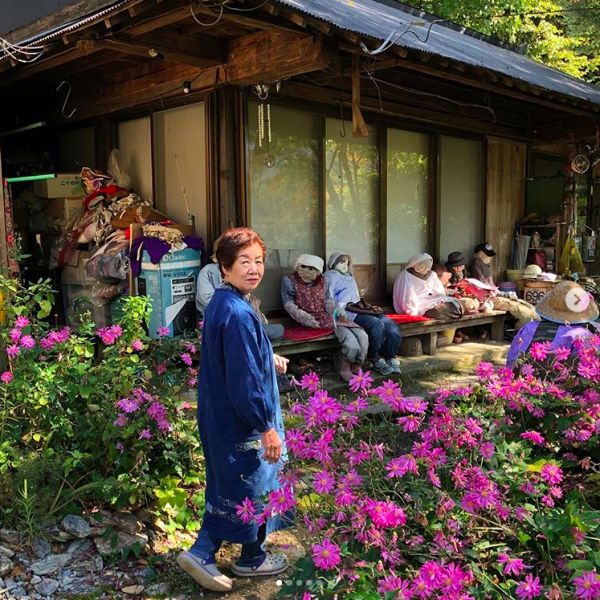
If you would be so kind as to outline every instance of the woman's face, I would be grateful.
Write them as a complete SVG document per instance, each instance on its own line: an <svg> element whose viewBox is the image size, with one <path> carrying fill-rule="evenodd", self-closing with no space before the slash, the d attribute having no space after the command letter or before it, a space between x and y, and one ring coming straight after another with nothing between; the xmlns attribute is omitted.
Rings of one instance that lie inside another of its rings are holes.
<svg viewBox="0 0 600 600"><path fill-rule="evenodd" d="M457 273L460 273L464 271L465 269L465 265L461 265L453 267L452 266L452 270Z"/></svg>
<svg viewBox="0 0 600 600"><path fill-rule="evenodd" d="M264 261L263 248L257 243L254 244L239 251L239 252L230 270L223 268L224 276L224 280L230 284L243 294L245 295L255 291L262 279L264 274Z"/></svg>

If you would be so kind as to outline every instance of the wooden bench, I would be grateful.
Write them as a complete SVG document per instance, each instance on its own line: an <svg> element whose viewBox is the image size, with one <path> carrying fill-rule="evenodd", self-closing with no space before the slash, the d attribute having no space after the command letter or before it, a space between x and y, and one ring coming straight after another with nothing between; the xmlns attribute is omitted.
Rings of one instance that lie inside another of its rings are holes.
<svg viewBox="0 0 600 600"><path fill-rule="evenodd" d="M490 312L464 316L457 320L437 320L409 323L399 325L403 338L418 336L422 337L423 350L425 354L432 356L436 355L438 333L447 330L491 324L491 339L495 341L502 341L504 336L504 322L506 314L504 311L492 311ZM332 334L320 338L304 341L293 341L285 340L272 342L275 353L286 356L324 350L330 350L340 348L336 336ZM288 318L270 319L271 323L281 323L285 326L289 326L293 322Z"/></svg>

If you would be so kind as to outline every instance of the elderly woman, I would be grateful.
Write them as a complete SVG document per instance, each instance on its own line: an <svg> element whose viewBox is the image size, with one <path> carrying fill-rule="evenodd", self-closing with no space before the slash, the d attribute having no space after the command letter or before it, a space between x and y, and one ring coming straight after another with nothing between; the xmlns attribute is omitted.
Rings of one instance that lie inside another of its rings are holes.
<svg viewBox="0 0 600 600"><path fill-rule="evenodd" d="M583 338L588 338L599 333L600 326L597 322L599 314L598 307L589 293L575 282L571 281L562 281L556 285L552 291L544 296L537 305L535 310L542 320L529 322L519 330L510 347L507 359L507 366L512 368L520 356L528 351L532 344L538 342L550 342L552 350L563 348L572 349L576 340Z"/></svg>
<svg viewBox="0 0 600 600"><path fill-rule="evenodd" d="M258 318L249 303L249 295L255 291L263 278L266 249L264 242L256 233L245 227L226 231L221 237L217 251L217 258L223 277L222 287L216 290L205 312L200 367L198 406L198 424L206 465L205 511L202 526L197 539L189 551L180 553L177 562L186 572L207 589L226 592L232 589L232 581L220 572L215 563L215 555L223 541L242 544L241 558L232 566L233 574L243 577L280 574L288 568L288 562L284 554L266 554L264 547L266 534L289 524L280 517L273 517L260 526L254 521L246 523L238 515L235 507L248 498L256 502L263 495L281 487L277 480L281 460L285 453L283 423L276 380L276 366L285 372L287 360L273 355L272 347Z"/></svg>

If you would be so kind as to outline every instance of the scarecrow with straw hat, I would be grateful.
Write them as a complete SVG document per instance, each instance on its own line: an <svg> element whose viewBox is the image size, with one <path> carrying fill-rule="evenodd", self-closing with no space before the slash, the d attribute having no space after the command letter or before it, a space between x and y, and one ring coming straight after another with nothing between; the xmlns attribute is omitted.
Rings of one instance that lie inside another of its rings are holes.
<svg viewBox="0 0 600 600"><path fill-rule="evenodd" d="M532 344L538 342L550 342L553 350L560 348L572 349L576 340L589 338L600 331L600 325L597 321L599 314L598 307L593 298L587 291L575 282L566 280L561 282L537 304L536 311L542 320L529 322L518 333L511 345L507 360L507 366L513 367L518 358L529 349Z"/></svg>

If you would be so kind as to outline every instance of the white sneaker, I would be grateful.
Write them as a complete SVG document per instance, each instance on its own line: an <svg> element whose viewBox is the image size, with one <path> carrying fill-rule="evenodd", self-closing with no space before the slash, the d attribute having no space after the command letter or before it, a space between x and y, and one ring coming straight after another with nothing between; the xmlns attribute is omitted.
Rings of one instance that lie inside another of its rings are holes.
<svg viewBox="0 0 600 600"><path fill-rule="evenodd" d="M277 575L284 572L289 566L288 560L285 554L279 553L275 554L268 554L262 564L257 567L247 567L239 566L238 563L234 563L231 568L232 572L236 575L242 577L265 576Z"/></svg>
<svg viewBox="0 0 600 600"><path fill-rule="evenodd" d="M231 591L233 586L232 580L226 576L222 574L214 563L206 564L206 561L198 557L187 551L182 551L177 558L177 562L181 568L203 587L211 591L224 592Z"/></svg>
<svg viewBox="0 0 600 600"><path fill-rule="evenodd" d="M387 359L387 363L392 369L394 374L401 374L401 369L400 364L397 358L393 358L388 360Z"/></svg>

